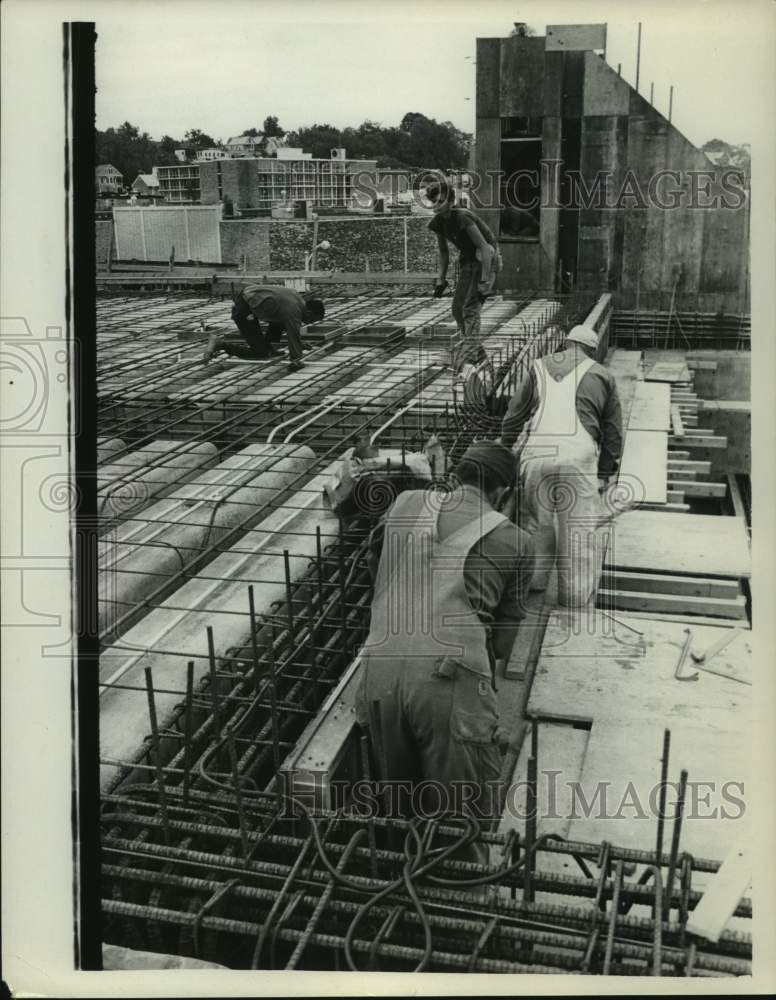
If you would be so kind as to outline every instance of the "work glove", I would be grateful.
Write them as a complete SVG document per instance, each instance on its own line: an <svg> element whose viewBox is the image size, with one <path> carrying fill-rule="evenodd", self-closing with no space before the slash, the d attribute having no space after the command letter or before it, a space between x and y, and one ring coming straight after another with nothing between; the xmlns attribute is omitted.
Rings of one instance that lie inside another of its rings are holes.
<svg viewBox="0 0 776 1000"><path fill-rule="evenodd" d="M443 279L443 280L435 282L434 286L433 297L436 298L441 298L448 286L447 280Z"/></svg>

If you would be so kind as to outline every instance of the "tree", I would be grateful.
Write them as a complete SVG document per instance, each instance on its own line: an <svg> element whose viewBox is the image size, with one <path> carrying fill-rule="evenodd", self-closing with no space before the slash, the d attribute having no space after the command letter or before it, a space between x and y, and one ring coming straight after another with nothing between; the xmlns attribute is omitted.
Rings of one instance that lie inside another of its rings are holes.
<svg viewBox="0 0 776 1000"><path fill-rule="evenodd" d="M263 125L263 133L265 137L283 138L286 134L285 130L279 125L278 118L270 115L265 118Z"/></svg>
<svg viewBox="0 0 776 1000"><path fill-rule="evenodd" d="M209 135L198 129L190 129L185 133L184 138L185 144L196 149L202 149L216 146L215 140Z"/></svg>
<svg viewBox="0 0 776 1000"><path fill-rule="evenodd" d="M287 133L287 141L289 146L303 148L306 152L311 152L314 158L329 158L331 148L342 146L342 132L329 124L315 124Z"/></svg>

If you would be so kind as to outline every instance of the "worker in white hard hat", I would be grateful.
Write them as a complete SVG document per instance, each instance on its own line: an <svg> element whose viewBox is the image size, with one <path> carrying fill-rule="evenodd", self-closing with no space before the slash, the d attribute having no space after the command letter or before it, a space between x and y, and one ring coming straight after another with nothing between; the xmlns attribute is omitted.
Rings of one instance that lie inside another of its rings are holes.
<svg viewBox="0 0 776 1000"><path fill-rule="evenodd" d="M593 328L578 324L567 335L561 351L536 359L510 401L502 426L502 443L520 451L521 524L533 535L537 562L531 589L546 589L552 567L557 564L559 605L577 607L587 604L596 589L600 559L596 549L595 527L600 523L602 512L601 494L617 472L623 449L622 414L615 380L609 371L595 360L599 338Z"/></svg>

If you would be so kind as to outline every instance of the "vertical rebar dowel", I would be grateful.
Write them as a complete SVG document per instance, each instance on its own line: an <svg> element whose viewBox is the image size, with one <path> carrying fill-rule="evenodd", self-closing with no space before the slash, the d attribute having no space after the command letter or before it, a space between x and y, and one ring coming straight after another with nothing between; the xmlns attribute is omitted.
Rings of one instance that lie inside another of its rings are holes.
<svg viewBox="0 0 776 1000"><path fill-rule="evenodd" d="M538 727L539 725L537 716L532 716L531 723L531 757L538 762Z"/></svg>
<svg viewBox="0 0 776 1000"><path fill-rule="evenodd" d="M273 623L270 628L267 646L270 692L271 725L273 764L279 796L280 788L277 778L280 764L279 729L277 702L276 679L275 644L275 628Z"/></svg>
<svg viewBox="0 0 776 1000"><path fill-rule="evenodd" d="M654 104L654 82L651 82L650 87L650 104Z"/></svg>
<svg viewBox="0 0 776 1000"><path fill-rule="evenodd" d="M208 653L211 696L214 720L215 732L217 740L221 738L222 730L219 699L217 687L216 662L212 627L208 625L207 632Z"/></svg>
<svg viewBox="0 0 776 1000"><path fill-rule="evenodd" d="M363 733L360 738L360 744L362 771L364 780L373 792L370 764L369 761L369 739L367 734ZM378 871L376 853L376 844L374 822L374 818L371 814L368 819L368 832L370 856L370 867L372 878L378 879Z"/></svg>
<svg viewBox="0 0 776 1000"><path fill-rule="evenodd" d="M655 863L657 867L661 867L665 816L665 807L669 761L670 743L670 730L665 728L664 733L661 763L661 774L659 790L659 798L656 843L656 854ZM653 918L657 915L653 912Z"/></svg>
<svg viewBox="0 0 776 1000"><path fill-rule="evenodd" d="M623 880L624 868L624 864L622 860L618 860L615 871L615 877L605 952L604 960L602 970L602 975L608 975L611 963L617 919L619 911L620 894Z"/></svg>
<svg viewBox="0 0 776 1000"><path fill-rule="evenodd" d="M341 625L343 632L343 642L345 641L346 623L346 603L345 570L344 535L344 524L340 517L339 526L339 538L337 547L338 561L338 577L340 597L340 613Z"/></svg>
<svg viewBox="0 0 776 1000"><path fill-rule="evenodd" d="M669 94L669 101L668 122L671 123L672 119L673 95L674 88L671 84Z"/></svg>
<svg viewBox="0 0 776 1000"><path fill-rule="evenodd" d="M257 625L255 609L253 585L249 585L248 589L249 611L249 623L251 639L251 650L253 669L253 686L255 691L258 690L260 678L260 660L257 641Z"/></svg>
<svg viewBox="0 0 776 1000"><path fill-rule="evenodd" d="M145 674L154 760L164 838L166 844L170 843L170 832L167 805L167 799L161 757L161 752L151 668L145 667Z"/></svg>
<svg viewBox="0 0 776 1000"><path fill-rule="evenodd" d="M640 66L641 45L642 27L642 23L638 22L637 45L636 66L635 85L635 89L638 93L639 88Z"/></svg>
<svg viewBox="0 0 776 1000"><path fill-rule="evenodd" d="M323 596L323 570L322 549L321 532L320 525L316 525L316 572L318 595L319 609L322 614L324 601Z"/></svg>
<svg viewBox="0 0 776 1000"><path fill-rule="evenodd" d="M663 897L662 876L660 867L655 866L653 870L654 878L654 908L657 915L653 922L654 931L652 969L651 975L660 977L662 966L662 920L661 915L663 907Z"/></svg>
<svg viewBox="0 0 776 1000"><path fill-rule="evenodd" d="M664 919L669 919L670 915L673 886L679 849L688 774L687 770L681 770L679 788L672 832L672 841L663 906Z"/></svg>
<svg viewBox="0 0 776 1000"><path fill-rule="evenodd" d="M523 902L530 903L534 901L533 874L535 859L534 848L536 829L537 787L537 761L533 756L528 760L527 771L526 818L525 827L525 849L526 855L523 874Z"/></svg>
<svg viewBox="0 0 776 1000"><path fill-rule="evenodd" d="M184 763L183 792L183 806L188 805L190 783L191 753L191 746L193 730L193 697L194 675L194 661L188 661L187 668L186 694L184 724Z"/></svg>
<svg viewBox="0 0 776 1000"><path fill-rule="evenodd" d="M284 574L289 638L289 643L294 639L294 625L292 595L290 565L290 555L288 550L283 550L284 568Z"/></svg>
<svg viewBox="0 0 776 1000"><path fill-rule="evenodd" d="M238 815L241 842L243 851L243 857L247 859L250 850L246 820L244 810L237 755L234 738L234 734L230 726L226 731L228 749L234 787L235 798Z"/></svg>

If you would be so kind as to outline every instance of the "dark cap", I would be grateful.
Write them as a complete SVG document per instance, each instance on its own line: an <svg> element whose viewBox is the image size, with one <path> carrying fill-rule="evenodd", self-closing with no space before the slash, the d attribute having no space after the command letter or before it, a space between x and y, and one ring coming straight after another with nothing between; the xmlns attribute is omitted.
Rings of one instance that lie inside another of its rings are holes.
<svg viewBox="0 0 776 1000"><path fill-rule="evenodd" d="M481 441L473 444L468 448L461 458L461 462L467 462L480 467L483 471L487 471L503 485L508 487L514 484L517 474L517 456L506 446L492 441Z"/></svg>

